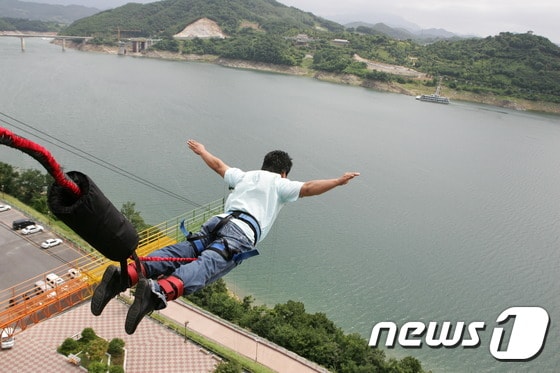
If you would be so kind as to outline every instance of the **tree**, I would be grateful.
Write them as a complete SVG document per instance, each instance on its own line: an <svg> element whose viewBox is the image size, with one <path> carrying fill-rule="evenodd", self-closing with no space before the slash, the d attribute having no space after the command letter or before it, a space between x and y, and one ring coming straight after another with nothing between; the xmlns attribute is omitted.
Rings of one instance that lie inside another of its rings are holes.
<svg viewBox="0 0 560 373"><path fill-rule="evenodd" d="M108 347L108 343L105 339L98 338L88 343L87 352L91 361L101 361L105 355L107 351Z"/></svg>
<svg viewBox="0 0 560 373"><path fill-rule="evenodd" d="M222 361L217 367L214 373L241 373L242 369L240 365L236 362L230 361L224 362L226 361Z"/></svg>
<svg viewBox="0 0 560 373"><path fill-rule="evenodd" d="M48 185L48 181L45 174L43 174L38 170L33 169L29 169L22 172L18 180L19 187L15 194L17 198L24 203L29 204L36 198L38 194L44 194L46 191Z"/></svg>
<svg viewBox="0 0 560 373"><path fill-rule="evenodd" d="M145 222L142 217L140 212L136 210L135 206L135 202L128 201L124 203L121 209L121 213L127 218L138 232L142 231L150 227Z"/></svg>
<svg viewBox="0 0 560 373"><path fill-rule="evenodd" d="M71 338L67 338L57 350L60 353L66 356L70 355L69 354L78 352L77 349L79 348L79 344L75 339Z"/></svg>
<svg viewBox="0 0 560 373"><path fill-rule="evenodd" d="M10 194L15 195L16 186L16 182L19 176L18 172L10 165L5 163L0 162L0 188L2 193L6 193Z"/></svg>
<svg viewBox="0 0 560 373"><path fill-rule="evenodd" d="M105 363L99 362L93 362L89 364L88 369L87 368L88 373L106 373L108 368L108 367Z"/></svg>
<svg viewBox="0 0 560 373"><path fill-rule="evenodd" d="M88 327L89 328L86 328L82 331L80 341L85 344L86 344L92 341L97 338L97 336L95 332L92 328Z"/></svg>
<svg viewBox="0 0 560 373"><path fill-rule="evenodd" d="M122 366L118 365L111 365L109 369L109 373L125 373L124 368Z"/></svg>
<svg viewBox="0 0 560 373"><path fill-rule="evenodd" d="M121 356L124 352L124 348L125 344L124 340L123 340L119 338L113 338L109 343L107 350L107 352L113 356Z"/></svg>
<svg viewBox="0 0 560 373"><path fill-rule="evenodd" d="M324 49L314 54L313 61L313 68L319 70L331 72L335 72L339 73L343 71L349 66L352 62L351 56L345 50L334 48Z"/></svg>

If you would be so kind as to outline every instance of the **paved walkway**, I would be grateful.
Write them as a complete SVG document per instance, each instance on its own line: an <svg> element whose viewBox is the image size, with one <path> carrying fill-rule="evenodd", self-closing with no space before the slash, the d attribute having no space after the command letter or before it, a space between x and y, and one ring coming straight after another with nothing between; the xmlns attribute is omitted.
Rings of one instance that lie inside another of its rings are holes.
<svg viewBox="0 0 560 373"><path fill-rule="evenodd" d="M169 303L165 309L158 311L163 315L184 325L186 322L188 328L233 350L238 353L256 361L280 373L328 373L328 370L294 353L264 339L237 326L200 309L177 300ZM138 329L142 328L144 324L140 324Z"/></svg>
<svg viewBox="0 0 560 373"><path fill-rule="evenodd" d="M16 335L16 343L13 349L0 350L0 373L24 373L37 372L78 373L83 371L67 362L64 357L56 352L57 347L67 338L80 333L85 327L91 327L100 336L107 339L120 338L124 340L127 353L126 373L206 373L213 372L218 362L216 357L191 342L186 343L184 338L169 330L148 317L143 320L133 336L125 334L124 325L128 306L118 301L112 300L99 318L90 313L90 303L87 302L64 313L31 327Z"/></svg>

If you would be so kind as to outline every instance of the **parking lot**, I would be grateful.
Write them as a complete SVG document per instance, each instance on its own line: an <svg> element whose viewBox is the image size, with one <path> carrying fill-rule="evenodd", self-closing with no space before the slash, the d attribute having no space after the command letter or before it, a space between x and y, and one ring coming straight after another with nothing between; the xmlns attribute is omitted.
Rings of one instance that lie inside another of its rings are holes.
<svg viewBox="0 0 560 373"><path fill-rule="evenodd" d="M72 261L79 258L83 255L64 241L59 245L46 249L41 248L41 243L49 239L58 238L44 222L36 222L44 227L44 231L25 235L21 231L12 229L12 221L27 217L22 213L12 207L12 209L0 212L0 290L4 290L29 279L37 277L50 272L66 263L70 270ZM4 201L0 200L0 204L6 204ZM66 273L56 273L62 276Z"/></svg>

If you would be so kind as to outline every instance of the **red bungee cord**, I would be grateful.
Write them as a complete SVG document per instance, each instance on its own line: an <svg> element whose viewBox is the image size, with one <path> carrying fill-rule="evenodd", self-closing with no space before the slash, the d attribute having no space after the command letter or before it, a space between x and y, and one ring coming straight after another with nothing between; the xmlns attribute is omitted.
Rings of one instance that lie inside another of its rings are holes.
<svg viewBox="0 0 560 373"><path fill-rule="evenodd" d="M180 262L185 262L187 263L192 262L197 260L197 258L185 258L165 257L139 257L137 258L141 261L159 261Z"/></svg>
<svg viewBox="0 0 560 373"><path fill-rule="evenodd" d="M0 143L19 150L31 156L41 164L54 179L56 184L72 192L78 198L83 195L81 189L74 181L63 172L61 167L50 152L44 147L17 135L5 128L0 127ZM135 260L148 261L167 261L184 262L188 263L197 260L197 258L177 258L155 257L137 257L133 250L131 258ZM106 257L107 253L101 251ZM101 249L97 248L98 252Z"/></svg>
<svg viewBox="0 0 560 373"><path fill-rule="evenodd" d="M61 167L56 161L50 152L43 147L27 139L16 135L12 132L0 126L0 143L19 150L29 155L38 161L54 179L56 183L70 191L77 196L81 196L81 191L76 183L66 176Z"/></svg>

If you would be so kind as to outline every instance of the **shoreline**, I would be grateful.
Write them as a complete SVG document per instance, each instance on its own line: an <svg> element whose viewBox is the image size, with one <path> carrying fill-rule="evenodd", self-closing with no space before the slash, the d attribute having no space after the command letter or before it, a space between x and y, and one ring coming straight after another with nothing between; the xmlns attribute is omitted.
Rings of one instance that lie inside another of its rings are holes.
<svg viewBox="0 0 560 373"><path fill-rule="evenodd" d="M231 60L212 55L196 55L153 50L139 53L127 53L126 56L190 62L197 62L212 63L222 66L232 68L268 72L312 78L322 81L361 87L383 92L402 94L414 97L418 95L433 93L433 88L420 85L402 84L392 82L388 83L363 79L351 74L338 74L312 70L299 66L287 66L242 60ZM560 115L560 104L540 101L532 101L524 99L509 98L492 95L484 95L463 91L456 91L445 87L445 95L452 101L461 101L499 107L519 111L527 111L538 113ZM66 41L66 47L83 51L118 55L118 47L98 46L87 44L77 44Z"/></svg>

